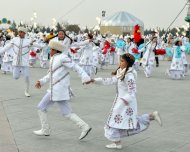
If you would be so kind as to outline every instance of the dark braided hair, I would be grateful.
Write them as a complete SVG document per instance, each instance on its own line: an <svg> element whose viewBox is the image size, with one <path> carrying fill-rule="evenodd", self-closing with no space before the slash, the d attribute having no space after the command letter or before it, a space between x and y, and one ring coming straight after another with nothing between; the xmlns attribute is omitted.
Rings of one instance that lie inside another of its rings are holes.
<svg viewBox="0 0 190 152"><path fill-rule="evenodd" d="M62 29L58 31L58 33L61 32L63 32L65 36L66 37L70 39L70 43L71 45L73 41L71 37L70 37L66 34L65 30ZM58 34L57 35L58 37Z"/></svg>
<svg viewBox="0 0 190 152"><path fill-rule="evenodd" d="M88 35L89 39L93 39L93 35L90 33L88 33Z"/></svg>
<svg viewBox="0 0 190 152"><path fill-rule="evenodd" d="M125 71L124 75L121 80L123 81L125 78L125 76L129 68L132 67L135 61L135 59L133 55L129 53L125 53L127 54L124 54L120 57L123 59L128 63L127 67ZM115 69L115 71L114 71L110 74L115 75L117 74L117 72L118 68L119 70L120 68L119 66L116 71Z"/></svg>

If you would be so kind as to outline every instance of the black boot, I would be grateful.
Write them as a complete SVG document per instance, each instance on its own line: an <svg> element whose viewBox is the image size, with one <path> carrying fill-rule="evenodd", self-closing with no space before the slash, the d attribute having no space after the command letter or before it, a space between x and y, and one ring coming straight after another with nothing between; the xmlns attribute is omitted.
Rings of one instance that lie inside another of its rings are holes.
<svg viewBox="0 0 190 152"><path fill-rule="evenodd" d="M159 67L159 61L158 56L155 57L156 63L156 67Z"/></svg>

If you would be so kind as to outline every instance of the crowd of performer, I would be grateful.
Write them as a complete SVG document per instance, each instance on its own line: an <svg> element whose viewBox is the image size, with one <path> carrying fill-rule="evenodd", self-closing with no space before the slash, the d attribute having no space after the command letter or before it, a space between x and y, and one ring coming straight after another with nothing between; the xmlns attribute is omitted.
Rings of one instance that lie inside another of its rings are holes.
<svg viewBox="0 0 190 152"><path fill-rule="evenodd" d="M104 35L80 32L79 34L65 31L61 29L56 33L52 30L50 34L42 33L29 33L25 27L18 27L18 36L13 33L0 34L0 63L2 74L13 73L13 78L18 79L22 73L26 83L24 95L30 98L30 68L37 66L38 59L41 68L49 68L49 73L45 76L36 82L36 87L41 88L45 83L50 82L50 87L47 92L38 105L38 111L41 122L41 129L33 132L37 135L49 136L51 131L47 118L47 110L49 106L56 102L58 103L64 116L79 126L82 130L81 134L79 138L80 140L86 137L91 130L91 127L73 112L69 104L70 96L72 92L70 85L69 69L76 71L81 77L83 83L88 84L92 83L105 85L114 84L118 86L117 94L107 122L105 126L105 136L114 143L106 146L108 148L121 149L121 137L127 136L139 133L147 128L151 120L156 120L161 126L162 124L158 111L155 111L149 114L145 114L141 116L137 116L136 89L136 76L139 70L142 68L146 77L149 78L152 76L153 68L160 66L159 60L165 59L172 63L165 73L169 78L176 80L183 79L188 75L188 71L190 67L186 56L190 53L190 45L189 40L186 36L177 37L167 33L167 37L160 37L158 32L154 31L149 35L143 37L140 32L140 28L137 24L134 28L134 35L115 35L108 32ZM105 69L107 65L119 65L118 69L113 73L113 77L105 79L99 78L94 78L99 69Z"/></svg>
<svg viewBox="0 0 190 152"><path fill-rule="evenodd" d="M64 54L67 54L74 62L78 63L91 76L95 75L98 69L103 68L107 65L119 64L120 56L126 53L130 53L135 57L135 61L134 68L138 71L140 66L142 65L146 77L150 77L153 71L154 65L159 66L159 59L166 59L171 61L171 65L167 71L168 76L174 79L180 79L184 77L187 73L189 66L185 55L190 53L190 47L189 38L182 36L180 37L172 36L172 34L168 34L167 38L163 37L159 37L159 33L153 31L150 35L137 37L137 38L133 35L120 36L109 33L105 34L105 35L85 33L80 32L79 34L75 34L71 32L67 32L67 34L64 30L60 30L56 33L49 34L37 33L29 33L26 31L24 38L31 42L31 44L35 43L39 45L36 46L30 45L27 51L29 54L29 63L30 67L35 66L37 60L39 60L41 68L49 68L49 57L50 49L48 46L49 41L52 40L61 42L65 48ZM16 55L13 47L9 47L7 51L2 52L0 55L0 59L1 71L5 74L9 72L13 72L14 61L18 59L13 57ZM11 44L20 34L16 35L8 33L5 35L0 34L0 47L1 49L6 46ZM17 45L13 45L14 47Z"/></svg>

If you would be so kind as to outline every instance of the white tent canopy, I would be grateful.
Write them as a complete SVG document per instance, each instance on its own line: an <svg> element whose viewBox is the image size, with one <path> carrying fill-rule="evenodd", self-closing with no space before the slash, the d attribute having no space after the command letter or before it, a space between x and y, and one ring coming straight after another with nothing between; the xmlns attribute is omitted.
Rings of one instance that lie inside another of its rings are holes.
<svg viewBox="0 0 190 152"><path fill-rule="evenodd" d="M122 11L122 12L115 13L113 16L107 17L101 21L101 26L135 26L137 24L142 27L144 27L144 23L142 21L131 14L127 12Z"/></svg>

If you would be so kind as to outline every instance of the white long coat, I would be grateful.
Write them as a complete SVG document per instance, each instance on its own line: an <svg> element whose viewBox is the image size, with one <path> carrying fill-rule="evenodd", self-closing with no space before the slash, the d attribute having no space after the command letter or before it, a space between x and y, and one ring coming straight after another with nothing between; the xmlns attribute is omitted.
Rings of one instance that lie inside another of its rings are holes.
<svg viewBox="0 0 190 152"><path fill-rule="evenodd" d="M115 76L111 78L96 78L95 81L96 84L109 85L116 85L117 92L116 97L114 101L107 121L107 125L110 127L120 129L135 129L137 126L137 110L136 91L136 71L131 68L129 68L129 69L126 75L125 74L125 79L122 81ZM128 102L128 106L126 102L126 100Z"/></svg>
<svg viewBox="0 0 190 152"><path fill-rule="evenodd" d="M81 57L79 63L81 65L93 65L93 50L94 44L88 40L86 40L78 43L74 43L73 46L79 47L83 47L79 50L82 51Z"/></svg>
<svg viewBox="0 0 190 152"><path fill-rule="evenodd" d="M143 65L144 66L150 65L153 66L154 64L155 58L155 54L154 49L158 49L158 44L156 47L156 43L152 43L148 44L148 45L146 49L146 52L144 54L141 62ZM145 50L145 48L143 48L139 51L141 52Z"/></svg>
<svg viewBox="0 0 190 152"><path fill-rule="evenodd" d="M29 66L29 52L31 47L33 46L40 47L40 45L36 44L37 43L33 44L32 45L32 41L30 39L17 37L14 38L4 47L0 49L0 54L9 50L12 48L14 53L13 54L13 66Z"/></svg>
<svg viewBox="0 0 190 152"><path fill-rule="evenodd" d="M13 48L11 48L7 51L6 51L3 57L3 62L12 62L13 60L13 55L14 51L13 53ZM6 41L5 45L9 43L10 43L10 41Z"/></svg>
<svg viewBox="0 0 190 152"><path fill-rule="evenodd" d="M70 80L69 69L73 69L72 70L77 72L81 78L83 83L91 80L89 76L84 72L82 68L73 62L71 60L68 56L62 53L63 54L56 54L52 57L50 61L50 65L48 74L41 79L39 80L41 85L43 86L45 83L50 82L48 92L50 92L51 96L51 100L54 101L70 100Z"/></svg>
<svg viewBox="0 0 190 152"><path fill-rule="evenodd" d="M128 53L133 54L132 49L137 47L136 46L133 42L129 42L131 43L126 43L125 49L126 53Z"/></svg>

